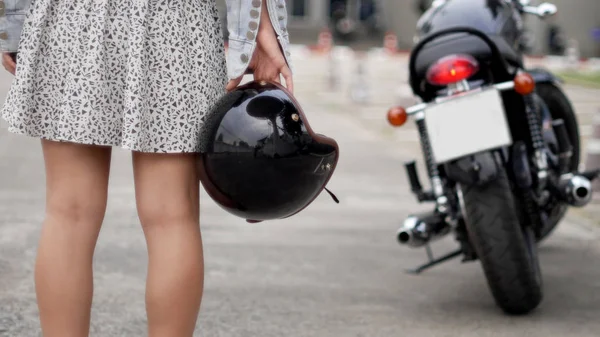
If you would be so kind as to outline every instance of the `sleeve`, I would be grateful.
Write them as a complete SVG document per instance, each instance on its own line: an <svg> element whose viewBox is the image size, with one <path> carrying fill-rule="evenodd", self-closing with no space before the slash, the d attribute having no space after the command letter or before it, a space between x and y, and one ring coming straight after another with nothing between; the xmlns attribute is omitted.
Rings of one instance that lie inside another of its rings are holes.
<svg viewBox="0 0 600 337"><path fill-rule="evenodd" d="M228 40L227 65L227 71L229 79L234 79L244 74L246 70L254 50L256 42L255 37L256 34L250 35L250 30L247 28L250 23L250 19L255 23L257 32L260 19L260 12L262 4L261 0L227 0L227 18ZM252 36L252 40L247 38Z"/></svg>
<svg viewBox="0 0 600 337"><path fill-rule="evenodd" d="M262 10L269 10L269 17L281 46L285 57L289 64L289 56L286 27L287 19L287 14L285 4L285 0L265 0L263 5L263 0L227 0L227 27L229 35L228 43L227 66L227 70L229 79L237 78L245 73L256 48L256 38L260 24ZM266 4L267 8L263 8Z"/></svg>
<svg viewBox="0 0 600 337"><path fill-rule="evenodd" d="M0 0L1 5L3 5L4 9L0 15L0 52L17 52L21 34L25 20L27 11L32 0Z"/></svg>

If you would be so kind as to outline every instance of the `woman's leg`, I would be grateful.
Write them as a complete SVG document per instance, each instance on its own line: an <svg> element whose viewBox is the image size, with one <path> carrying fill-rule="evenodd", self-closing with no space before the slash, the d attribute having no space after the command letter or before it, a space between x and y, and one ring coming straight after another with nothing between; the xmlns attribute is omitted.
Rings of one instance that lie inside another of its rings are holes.
<svg viewBox="0 0 600 337"><path fill-rule="evenodd" d="M149 261L146 295L146 305L150 337L191 337L195 327L202 297L204 272L202 244L199 222L199 183L196 171L195 156L190 154L156 154L133 152L133 163L138 213L147 242Z"/></svg>
<svg viewBox="0 0 600 337"><path fill-rule="evenodd" d="M104 216L106 207L111 152L110 148L42 140L42 146L44 155L46 172L46 212L39 244L35 269L36 290L41 323L44 337L88 337L93 290L92 263L96 242Z"/></svg>

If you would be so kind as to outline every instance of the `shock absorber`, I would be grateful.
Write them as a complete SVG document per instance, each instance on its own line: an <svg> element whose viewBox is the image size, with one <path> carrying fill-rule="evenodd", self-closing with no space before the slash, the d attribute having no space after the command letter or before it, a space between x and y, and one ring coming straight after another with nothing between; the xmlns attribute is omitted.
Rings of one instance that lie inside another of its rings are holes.
<svg viewBox="0 0 600 337"><path fill-rule="evenodd" d="M524 96L526 111L526 115L535 158L535 165L537 170L538 182L538 188L543 189L548 175L547 170L548 169L544 138L543 137L538 103L532 93Z"/></svg>
<svg viewBox="0 0 600 337"><path fill-rule="evenodd" d="M424 119L419 118L421 119L417 119L416 123L420 137L422 148L423 153L427 171L430 177L439 176L439 171L435 162L429 138L427 132Z"/></svg>
<svg viewBox="0 0 600 337"><path fill-rule="evenodd" d="M444 193L444 188L436 162L433 153L427 131L424 118L424 114L420 113L415 117L420 139L423 154L427 171L431 181L432 189L437 205L439 211L444 213L448 211L448 200Z"/></svg>

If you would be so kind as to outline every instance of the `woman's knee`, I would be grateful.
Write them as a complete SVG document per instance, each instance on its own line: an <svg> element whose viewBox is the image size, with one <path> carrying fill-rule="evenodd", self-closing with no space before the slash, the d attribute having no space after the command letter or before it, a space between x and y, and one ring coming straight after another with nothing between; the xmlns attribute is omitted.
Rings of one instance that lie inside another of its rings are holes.
<svg viewBox="0 0 600 337"><path fill-rule="evenodd" d="M153 228L166 228L174 226L191 225L196 225L199 221L193 206L188 202L176 203L165 199L163 203L157 202L138 203L138 214L142 227L146 229Z"/></svg>
<svg viewBox="0 0 600 337"><path fill-rule="evenodd" d="M197 224L199 215L199 182L196 175L194 157L189 155L167 155L134 153L134 173L136 188L136 199L138 214L141 223L144 228Z"/></svg>
<svg viewBox="0 0 600 337"><path fill-rule="evenodd" d="M86 146L78 144L42 141L46 170L46 211L47 217L57 219L65 223L78 223L103 220L106 207L111 152L109 148Z"/></svg>
<svg viewBox="0 0 600 337"><path fill-rule="evenodd" d="M57 220L66 225L69 224L73 225L90 224L99 224L102 222L105 215L106 207L106 196L99 196L97 195L92 198L88 197L67 197L52 199L47 201L46 218Z"/></svg>

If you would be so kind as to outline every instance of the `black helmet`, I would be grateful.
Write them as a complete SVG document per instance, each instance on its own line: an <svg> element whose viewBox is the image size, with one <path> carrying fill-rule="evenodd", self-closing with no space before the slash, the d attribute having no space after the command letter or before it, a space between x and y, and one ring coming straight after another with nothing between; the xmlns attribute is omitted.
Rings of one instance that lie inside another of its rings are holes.
<svg viewBox="0 0 600 337"><path fill-rule="evenodd" d="M199 173L202 184L210 197L225 210L250 222L279 219L289 217L303 210L324 190L336 167L339 155L338 146L335 140L314 133L297 101L283 86L272 82L254 81L239 87L223 96L206 116L201 132L199 162ZM337 198L328 191L337 203Z"/></svg>

